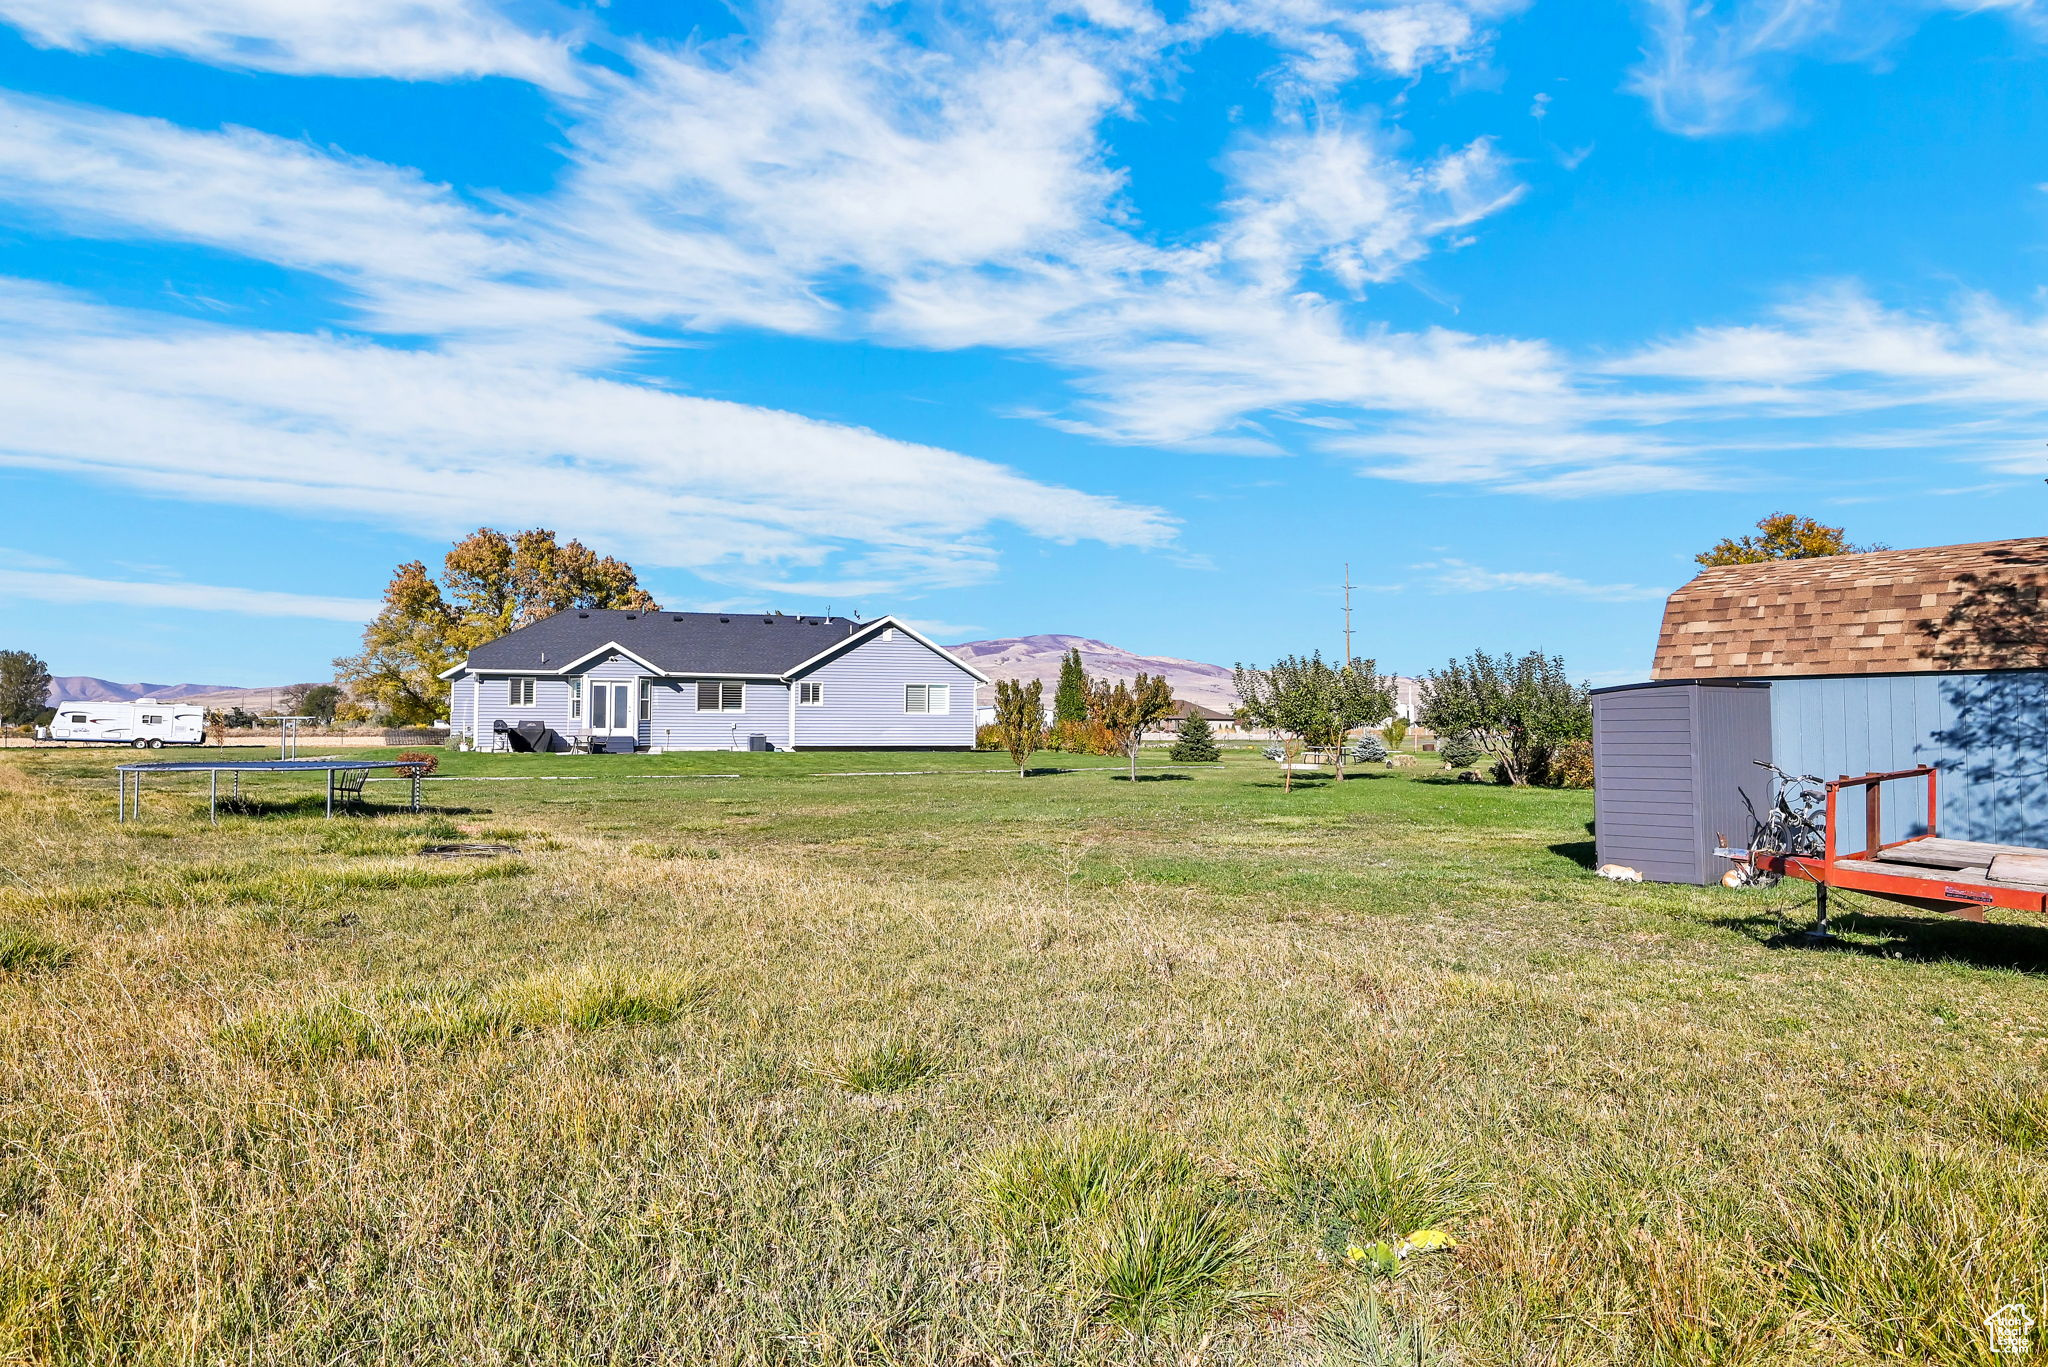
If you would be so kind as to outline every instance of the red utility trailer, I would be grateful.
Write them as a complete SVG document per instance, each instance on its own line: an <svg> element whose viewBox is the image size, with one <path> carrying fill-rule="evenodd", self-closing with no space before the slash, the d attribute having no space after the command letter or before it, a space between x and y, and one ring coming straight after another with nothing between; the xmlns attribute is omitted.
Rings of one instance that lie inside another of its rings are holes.
<svg viewBox="0 0 2048 1367"><path fill-rule="evenodd" d="M1730 852L1730 856L1761 871L1817 884L1818 932L1825 934L1828 889L1843 888L1981 923L1986 906L2040 914L2048 912L2048 849L1949 839L1938 835L1939 802L1937 769L1925 765L1914 769L1841 778L1825 783L1824 844L1820 856L1760 851ZM1886 843L1882 838L1882 791L1885 784L1922 779L1927 787L1925 833ZM1848 852L1841 825L1845 806L1853 813L1857 804L1849 793L1862 789L1861 847ZM2022 881L2015 873L2043 881Z"/></svg>

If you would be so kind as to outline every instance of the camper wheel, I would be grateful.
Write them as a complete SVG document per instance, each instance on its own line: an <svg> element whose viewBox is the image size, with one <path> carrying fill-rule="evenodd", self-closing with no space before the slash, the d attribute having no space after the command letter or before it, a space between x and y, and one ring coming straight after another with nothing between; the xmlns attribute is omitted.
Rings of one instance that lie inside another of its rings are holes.
<svg viewBox="0 0 2048 1367"><path fill-rule="evenodd" d="M140 749L147 748L149 742L144 738L137 737L131 743L131 748Z"/></svg>
<svg viewBox="0 0 2048 1367"><path fill-rule="evenodd" d="M164 743L161 738L151 738L148 742L149 748L161 748Z"/></svg>

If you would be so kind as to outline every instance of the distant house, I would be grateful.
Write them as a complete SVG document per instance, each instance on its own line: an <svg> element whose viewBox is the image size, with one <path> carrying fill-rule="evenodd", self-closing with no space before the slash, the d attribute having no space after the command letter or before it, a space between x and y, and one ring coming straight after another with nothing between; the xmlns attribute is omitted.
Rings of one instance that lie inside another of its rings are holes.
<svg viewBox="0 0 2048 1367"><path fill-rule="evenodd" d="M547 728L557 749L595 745L606 749L679 750L856 748L969 749L974 743L975 687L987 678L891 616L865 622L830 616L647 612L590 609L562 611L478 647L441 677L449 681L451 730L484 748L494 748L507 730Z"/></svg>
<svg viewBox="0 0 2048 1367"><path fill-rule="evenodd" d="M1219 734L1236 734L1240 726L1232 715L1198 704L1183 700L1176 700L1173 712L1155 724L1154 730L1175 735L1190 716L1201 716L1209 723L1213 732Z"/></svg>

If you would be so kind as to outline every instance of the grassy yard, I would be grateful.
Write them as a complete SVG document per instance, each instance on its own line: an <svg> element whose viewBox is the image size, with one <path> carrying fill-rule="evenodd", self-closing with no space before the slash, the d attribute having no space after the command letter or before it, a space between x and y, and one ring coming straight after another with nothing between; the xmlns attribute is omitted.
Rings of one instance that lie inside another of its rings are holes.
<svg viewBox="0 0 2048 1367"><path fill-rule="evenodd" d="M1591 875L1588 794L1498 790L1401 770L1281 792L1271 765L1250 756L1127 782L1104 760L1020 781L990 755L448 756L441 772L479 781L429 783L430 811L320 820L314 780L262 780L252 812L205 825L203 780L153 783L139 824L115 826L110 769L126 752L0 751L0 1362L76 1363L1451 1364L1963 1363L2048 1360L1988 1354L1980 1320L2010 1300L2041 1318L2048 1253L2048 929L1962 926L1864 903L1837 952L1776 943L1796 894L1610 885ZM499 859L427 860L418 848L460 838L516 845ZM1405 1237L1433 1229L1456 1244L1401 1253Z"/></svg>

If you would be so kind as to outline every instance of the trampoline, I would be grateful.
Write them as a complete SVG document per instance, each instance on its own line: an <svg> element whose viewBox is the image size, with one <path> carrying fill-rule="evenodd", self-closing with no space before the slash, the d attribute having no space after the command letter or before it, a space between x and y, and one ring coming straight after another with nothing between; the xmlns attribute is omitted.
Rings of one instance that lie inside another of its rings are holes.
<svg viewBox="0 0 2048 1367"><path fill-rule="evenodd" d="M332 759L282 759L278 760L184 760L117 765L117 820L126 821L132 814L139 819L139 803L143 776L153 773L206 773L209 777L209 820L217 826L218 780L222 772L232 775L232 797L238 798L242 773L324 773L326 777L326 818L333 816L337 791L346 801L361 801L364 785L372 769L412 769L410 810L420 811L422 788L418 766L409 762Z"/></svg>

